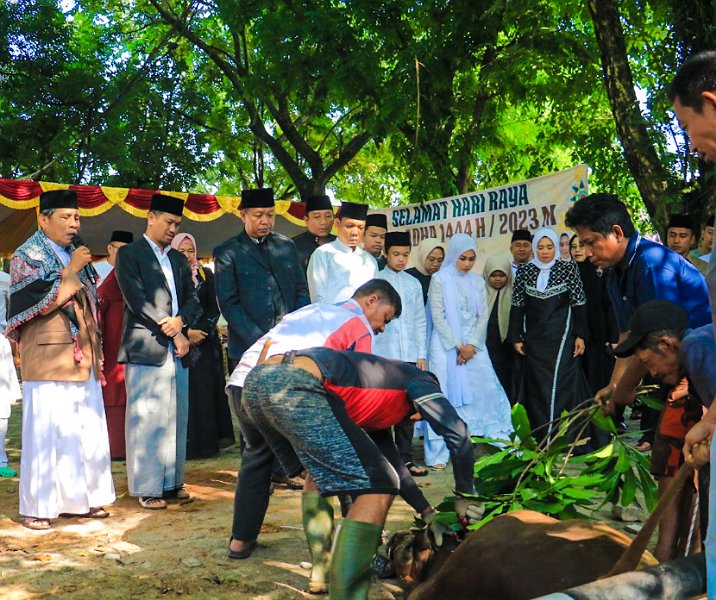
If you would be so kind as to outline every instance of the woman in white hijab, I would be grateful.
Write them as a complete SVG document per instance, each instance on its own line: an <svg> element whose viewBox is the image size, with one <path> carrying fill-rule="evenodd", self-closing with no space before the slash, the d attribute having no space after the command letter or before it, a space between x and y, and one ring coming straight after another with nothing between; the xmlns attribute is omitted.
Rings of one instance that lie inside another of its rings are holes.
<svg viewBox="0 0 716 600"><path fill-rule="evenodd" d="M466 234L458 234L450 239L445 259L440 269L431 279L428 297L428 313L432 326L428 348L428 368L437 376L443 391L467 425L471 435L507 439L512 430L509 400L495 373L485 346L487 330L488 314L485 285L482 277L471 272L477 256L475 241ZM425 438L425 463L436 469L445 468L449 455L443 439L427 426Z"/></svg>
<svg viewBox="0 0 716 600"><path fill-rule="evenodd" d="M559 238L553 230L544 227L535 233L533 241L534 258L531 262L521 265L518 269L513 290L509 337L518 353L525 357L516 399L526 407L535 436L539 440L551 434L552 426L547 423L560 416L562 410L570 410L592 396L579 357L584 353L586 329L586 298L578 268L574 262L558 260ZM592 439L591 446L599 446L600 440Z"/></svg>

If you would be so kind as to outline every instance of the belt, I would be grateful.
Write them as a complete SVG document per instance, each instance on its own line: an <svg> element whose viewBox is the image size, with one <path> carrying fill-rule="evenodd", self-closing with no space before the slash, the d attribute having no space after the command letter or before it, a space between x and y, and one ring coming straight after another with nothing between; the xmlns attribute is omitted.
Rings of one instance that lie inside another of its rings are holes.
<svg viewBox="0 0 716 600"><path fill-rule="evenodd" d="M292 350L282 355L273 356L265 361L265 363L272 364L276 364L278 363L290 365L301 369L311 374L321 381L324 379L320 369L315 361L306 356L298 355L296 350Z"/></svg>

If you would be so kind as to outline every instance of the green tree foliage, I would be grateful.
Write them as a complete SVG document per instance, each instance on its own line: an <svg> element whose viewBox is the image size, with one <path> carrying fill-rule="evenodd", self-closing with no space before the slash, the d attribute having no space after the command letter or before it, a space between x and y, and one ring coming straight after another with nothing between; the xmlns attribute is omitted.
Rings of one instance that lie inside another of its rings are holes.
<svg viewBox="0 0 716 600"><path fill-rule="evenodd" d="M698 211L700 201L711 196L707 168L686 157L686 142L674 121L664 92L677 65L692 51L713 46L713 20L707 0L624 0L605 25L597 10L616 5L611 0L527 0L517 3L504 0L393 0L384 4L366 0L334 0L257 2L253 0L16 0L0 4L0 81L4 86L0 102L0 174L11 177L33 176L58 180L152 187L187 188L234 194L243 187L271 185L284 198L321 193L330 186L339 197L379 205L415 202L540 175L585 162L592 166L591 189L616 192L631 204L638 219L650 216L662 224L669 210L681 207L683 189L699 188L688 210ZM622 46L604 43L613 39L621 29ZM623 77L610 81L617 63ZM634 170L635 156L642 161L642 171ZM615 105L615 89L624 93Z"/></svg>

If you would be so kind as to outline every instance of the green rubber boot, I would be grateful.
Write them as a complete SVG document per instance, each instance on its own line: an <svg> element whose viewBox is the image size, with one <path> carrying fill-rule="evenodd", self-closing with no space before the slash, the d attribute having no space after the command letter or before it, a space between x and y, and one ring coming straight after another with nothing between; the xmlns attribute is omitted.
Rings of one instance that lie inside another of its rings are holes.
<svg viewBox="0 0 716 600"><path fill-rule="evenodd" d="M311 557L312 568L309 583L309 592L316 594L324 594L328 592L328 581L332 541L334 529L334 511L331 501L324 498L317 492L303 492L302 497L302 505L303 525Z"/></svg>
<svg viewBox="0 0 716 600"><path fill-rule="evenodd" d="M365 522L343 519L337 528L331 561L329 595L330 600L362 600L367 599L371 580L371 562L380 541L382 526Z"/></svg>

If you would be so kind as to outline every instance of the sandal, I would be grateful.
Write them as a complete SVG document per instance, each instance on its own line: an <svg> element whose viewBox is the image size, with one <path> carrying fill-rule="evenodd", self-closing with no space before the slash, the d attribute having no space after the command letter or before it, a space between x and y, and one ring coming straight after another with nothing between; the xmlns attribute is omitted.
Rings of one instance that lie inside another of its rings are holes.
<svg viewBox="0 0 716 600"><path fill-rule="evenodd" d="M633 447L638 451L644 453L650 451L652 447L651 443L647 441L642 441L637 444Z"/></svg>
<svg viewBox="0 0 716 600"><path fill-rule="evenodd" d="M31 517L27 517L22 522L23 526L29 529L38 531L51 529L51 524L49 519L37 518Z"/></svg>
<svg viewBox="0 0 716 600"><path fill-rule="evenodd" d="M103 519L109 517L111 514L102 507L91 507L88 513L79 516L82 518L88 518Z"/></svg>
<svg viewBox="0 0 716 600"><path fill-rule="evenodd" d="M420 477L428 475L428 470L418 465L411 461L404 464L409 472L413 477Z"/></svg>
<svg viewBox="0 0 716 600"><path fill-rule="evenodd" d="M7 478L9 478L17 476L17 471L9 468L8 466L2 466L4 467L0 467L0 477Z"/></svg>
<svg viewBox="0 0 716 600"><path fill-rule="evenodd" d="M159 510L167 508L167 503L164 499L155 497L139 497L138 500L141 506L146 509L151 510Z"/></svg>
<svg viewBox="0 0 716 600"><path fill-rule="evenodd" d="M430 466L430 469L434 471L441 471L446 469L446 464L442 463L440 463Z"/></svg>
<svg viewBox="0 0 716 600"><path fill-rule="evenodd" d="M169 502L176 502L180 504L186 504L194 501L193 499L187 490L183 487L173 490L169 490L164 492L162 498Z"/></svg>

